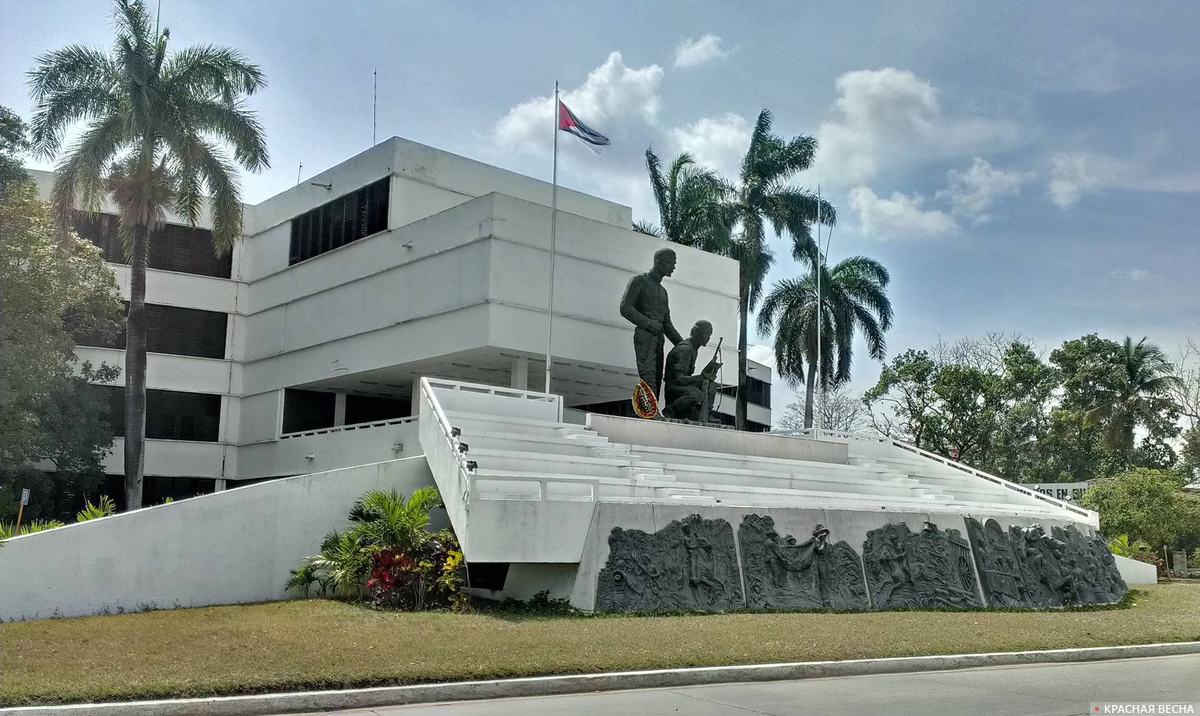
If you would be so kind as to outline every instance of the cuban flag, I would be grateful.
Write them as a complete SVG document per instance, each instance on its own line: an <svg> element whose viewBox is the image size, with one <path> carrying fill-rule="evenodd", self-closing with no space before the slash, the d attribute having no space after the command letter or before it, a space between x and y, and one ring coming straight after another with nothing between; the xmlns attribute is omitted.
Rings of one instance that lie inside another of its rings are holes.
<svg viewBox="0 0 1200 716"><path fill-rule="evenodd" d="M579 120L564 103L559 100L559 116L558 129L573 135L585 143L595 153L600 153L597 148L609 145L610 139L589 127Z"/></svg>

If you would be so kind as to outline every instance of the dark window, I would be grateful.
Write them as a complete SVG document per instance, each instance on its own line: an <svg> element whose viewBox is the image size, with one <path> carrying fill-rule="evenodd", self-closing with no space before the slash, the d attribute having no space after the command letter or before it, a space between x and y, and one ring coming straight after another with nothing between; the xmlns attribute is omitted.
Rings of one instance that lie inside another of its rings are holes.
<svg viewBox="0 0 1200 716"><path fill-rule="evenodd" d="M368 397L349 394L346 398L345 423L349 425L408 417L411 413L411 401L391 399L379 397Z"/></svg>
<svg viewBox="0 0 1200 716"><path fill-rule="evenodd" d="M636 413L633 408L631 399L619 400L585 405L569 406L584 412L620 417L637 417Z"/></svg>
<svg viewBox="0 0 1200 716"><path fill-rule="evenodd" d="M230 278L232 269L232 252L226 252L221 258L216 255L211 230L174 224L165 224L151 234L148 258L149 268L226 278ZM91 215L77 213L75 219L75 229L80 236L101 248L106 261L122 264L128 264L118 231L119 221L117 216L108 214Z"/></svg>
<svg viewBox="0 0 1200 716"><path fill-rule="evenodd" d="M282 433L290 433L332 427L334 423L335 403L335 393L293 389L285 389Z"/></svg>
<svg viewBox="0 0 1200 716"><path fill-rule="evenodd" d="M147 348L148 352L211 358L225 358L227 314L202 310L152 304L146 304ZM123 324L118 334L106 340L94 335L76 335L77 345L126 349L126 328Z"/></svg>
<svg viewBox="0 0 1200 716"><path fill-rule="evenodd" d="M476 563L467 563L467 580L468 587L495 591L503 590L509 569L509 563Z"/></svg>
<svg viewBox="0 0 1200 716"><path fill-rule="evenodd" d="M764 381L747 376L747 399L749 403L753 403L764 407L770 409L771 405L770 394L770 384ZM736 386L729 386L719 389L720 393L727 396L736 397L737 390Z"/></svg>
<svg viewBox="0 0 1200 716"><path fill-rule="evenodd" d="M350 193L309 211L291 221L289 265L295 264L367 236L387 230L390 178L384 178L358 190Z"/></svg>
<svg viewBox="0 0 1200 716"><path fill-rule="evenodd" d="M215 489L215 483L214 479L177 477L160 477L146 476L144 480L142 500L142 507L163 504L169 497L173 502L201 495L213 493Z"/></svg>
<svg viewBox="0 0 1200 716"><path fill-rule="evenodd" d="M194 393L148 389L146 399L146 438L192 441L215 442L219 439L221 396L212 394ZM125 436L124 386L95 386L107 392L109 422L115 436Z"/></svg>

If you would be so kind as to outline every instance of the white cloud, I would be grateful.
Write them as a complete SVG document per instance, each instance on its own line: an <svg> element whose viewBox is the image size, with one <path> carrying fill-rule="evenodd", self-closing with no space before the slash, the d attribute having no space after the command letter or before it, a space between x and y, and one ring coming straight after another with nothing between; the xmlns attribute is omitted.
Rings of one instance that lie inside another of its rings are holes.
<svg viewBox="0 0 1200 716"><path fill-rule="evenodd" d="M890 198L879 198L869 187L859 186L851 190L849 196L850 206L859 213L861 231L865 236L883 239L897 238L902 239L915 239L937 237L954 232L958 227L956 221L947 213L937 210L923 210L924 198L918 194L908 196L896 191Z"/></svg>
<svg viewBox="0 0 1200 716"><path fill-rule="evenodd" d="M1160 144L1135 162L1110 156L1086 152L1068 152L1056 154L1050 158L1051 178L1047 187L1048 196L1055 205L1064 209L1070 207L1086 194L1099 192L1105 189L1122 189L1179 193L1200 192L1200 172L1161 170L1162 156L1169 150L1165 144Z"/></svg>
<svg viewBox="0 0 1200 716"><path fill-rule="evenodd" d="M1076 202L1086 193L1094 192L1103 188L1121 186L1124 177L1132 173L1132 166L1111 157L1080 152L1058 154L1051 157L1052 177L1048 185L1048 193L1052 202L1061 208L1067 208Z"/></svg>
<svg viewBox="0 0 1200 716"><path fill-rule="evenodd" d="M694 40L690 38L683 41L677 48L675 52L674 64L675 68L689 68L703 65L716 60L728 57L732 51L722 49L722 39L710 33Z"/></svg>
<svg viewBox="0 0 1200 716"><path fill-rule="evenodd" d="M1146 280L1152 276L1151 272L1145 269L1137 268L1132 269L1111 271L1111 275L1116 278L1124 279L1134 282Z"/></svg>
<svg viewBox="0 0 1200 716"><path fill-rule="evenodd" d="M990 163L976 156L970 168L965 171L952 170L948 173L949 185L947 189L937 192L935 198L949 203L953 216L969 217L977 222L989 220L984 213L999 197L1019 194L1022 183L1029 179L1030 175L1017 172L1010 172L993 168Z"/></svg>
<svg viewBox="0 0 1200 716"><path fill-rule="evenodd" d="M620 52L613 51L605 62L591 72L581 86L561 93L562 100L584 122L611 137L619 126L628 122L656 123L660 104L659 91L664 71L658 64L635 69L625 65ZM548 130L553 120L553 97L537 97L514 107L496 123L494 130L495 140L501 148L511 151L545 155L550 152L550 138Z"/></svg>
<svg viewBox="0 0 1200 716"><path fill-rule="evenodd" d="M750 121L740 115L729 113L720 118L702 118L689 125L672 128L667 132L668 141L676 152L689 151L699 164L715 169L728 178L737 176L740 163L749 145L752 128Z"/></svg>
<svg viewBox="0 0 1200 716"><path fill-rule="evenodd" d="M832 108L835 118L822 122L817 132L821 147L816 173L822 180L848 184L864 183L886 167L912 160L973 154L983 149L1011 145L1018 139L1017 126L1011 121L975 117L951 118L943 115L936 88L910 71L885 68L880 70L859 70L843 74L834 83L839 96Z"/></svg>

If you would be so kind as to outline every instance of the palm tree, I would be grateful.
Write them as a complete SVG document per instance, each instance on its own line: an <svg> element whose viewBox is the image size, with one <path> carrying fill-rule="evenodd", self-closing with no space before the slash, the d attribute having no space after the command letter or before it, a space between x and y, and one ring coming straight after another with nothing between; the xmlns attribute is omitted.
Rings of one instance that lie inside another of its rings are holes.
<svg viewBox="0 0 1200 716"><path fill-rule="evenodd" d="M634 227L643 233L660 236L670 241L719 254L727 254L730 231L729 199L733 189L713 170L699 167L688 152L681 153L673 160L665 176L662 172L660 158L648 147L645 156L651 186L659 210L661 226L657 227L641 221Z"/></svg>
<svg viewBox="0 0 1200 716"><path fill-rule="evenodd" d="M238 164L254 172L270 165L262 127L242 100L266 85L261 70L237 51L209 45L193 47L168 55L169 31L154 29L142 0L115 0L116 40L111 54L74 44L39 57L28 79L36 106L31 128L33 149L47 158L57 155L66 129L79 120L88 123L82 135L66 152L58 166L52 201L65 238L76 205L94 213L107 192L120 210L120 230L131 267L131 291L127 318L125 464L126 505L133 510L141 505L145 408L146 328L145 298L147 258L154 232L170 208L194 226L200 216L205 191L209 195L215 250L220 254L230 249L242 230L242 206L235 172Z"/></svg>
<svg viewBox="0 0 1200 716"><path fill-rule="evenodd" d="M434 537L428 530L431 510L443 506L437 487L418 488L406 499L394 490L386 491L377 490L368 492L351 510L349 519L358 524L350 530L351 534L364 543L407 553L416 553Z"/></svg>
<svg viewBox="0 0 1200 716"><path fill-rule="evenodd" d="M757 306L762 294L762 285L774 260L766 231L768 222L774 229L776 236L789 235L793 241L793 257L815 267L818 250L809 228L820 217L821 223L831 226L836 222L836 209L811 192L789 185L790 177L810 167L815 157L818 142L811 136L798 136L787 141L771 133L772 114L766 108L759 113L748 149L742 161L738 186L733 191L728 209L731 224L738 227L725 253L740 264L739 299L738 380L735 421L738 429L745 429L747 408L747 360L749 312Z"/></svg>
<svg viewBox="0 0 1200 716"><path fill-rule="evenodd" d="M1145 337L1135 344L1127 335L1114 367L1098 379L1095 396L1095 405L1087 412L1085 420L1088 426L1103 424L1105 445L1128 462L1134 449L1134 429L1138 423L1151 424L1161 419L1159 414L1166 403L1171 402L1170 391L1179 385L1180 379L1173 374L1174 367L1159 347L1149 343Z"/></svg>
<svg viewBox="0 0 1200 716"><path fill-rule="evenodd" d="M853 341L856 332L861 331L866 341L869 355L875 360L883 360L886 352L885 332L891 328L893 311L885 290L891 278L885 267L876 261L860 255L841 261L831 269L822 265L821 291L822 299L818 301L816 269L803 277L778 281L763 301L758 319L759 333L767 333L776 328L774 347L778 373L794 385L806 384L804 427L809 429L813 426L814 392L818 374L817 335L821 335L820 380L822 387L835 386L849 380L851 374Z"/></svg>

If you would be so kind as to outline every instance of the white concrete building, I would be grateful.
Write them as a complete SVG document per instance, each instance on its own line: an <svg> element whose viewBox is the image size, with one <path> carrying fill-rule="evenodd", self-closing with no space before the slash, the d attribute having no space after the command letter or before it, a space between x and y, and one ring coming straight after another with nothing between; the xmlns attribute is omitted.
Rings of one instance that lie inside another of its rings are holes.
<svg viewBox="0 0 1200 716"><path fill-rule="evenodd" d="M394 138L257 206L246 207L246 238L226 260L213 259L207 231L171 223L152 247L148 274L149 339L145 502L158 506L7 540L0 551L0 574L22 574L22 579L0 580L0 621L282 599L289 574L329 530L345 528L350 507L367 490L437 486L465 557L467 585L477 597L526 599L542 591L587 610L1048 606L1115 602L1140 575L1106 558L1096 513L889 438L824 431L765 435L625 417L635 381L631 328L618 314L627 280L650 267L662 240L632 231L628 207L561 190L555 273L552 390L543 393L550 266L550 187L545 183ZM735 345L738 269L732 260L677 246L678 269L666 283L677 328L708 318L727 345ZM128 280L111 217L79 224L81 232L106 250L127 296ZM750 420L758 431L770 426L769 370L753 365ZM119 342L77 349L89 361L122 362ZM122 446L118 443L106 469L119 481ZM121 426L122 388L112 386L112 413ZM726 349L724 383L732 383L736 355ZM160 506L161 497L216 493ZM223 489L278 477L290 477L235 490ZM730 396L716 410L730 421ZM37 177L47 192L53 176Z"/></svg>
<svg viewBox="0 0 1200 716"><path fill-rule="evenodd" d="M213 257L206 216L194 230L174 216L152 246L148 272L149 338L145 505L262 479L318 472L418 455L414 381L425 376L541 391L547 330L551 186L544 182L394 137L258 205L245 207L245 238L224 258ZM567 421L583 422L583 410L624 415L635 379L631 326L617 313L620 296L630 276L648 269L661 240L633 231L629 207L560 188L554 295L552 392L563 396ZM709 319L726 346L736 346L737 265L728 259L677 245L678 270L667 282L675 323L683 333L697 318ZM109 205L98 219L78 222L80 234L104 248L126 298L130 279L116 235L115 208ZM770 429L770 369L751 362L749 419L754 430ZM733 422L736 353L726 347L722 382L729 385L716 408L722 420ZM82 339L77 354L94 362L124 363L123 339L103 347ZM123 378L110 388L114 428L123 426ZM122 473L122 441L119 437L105 467L116 485ZM35 171L43 195L48 196L54 175Z"/></svg>

